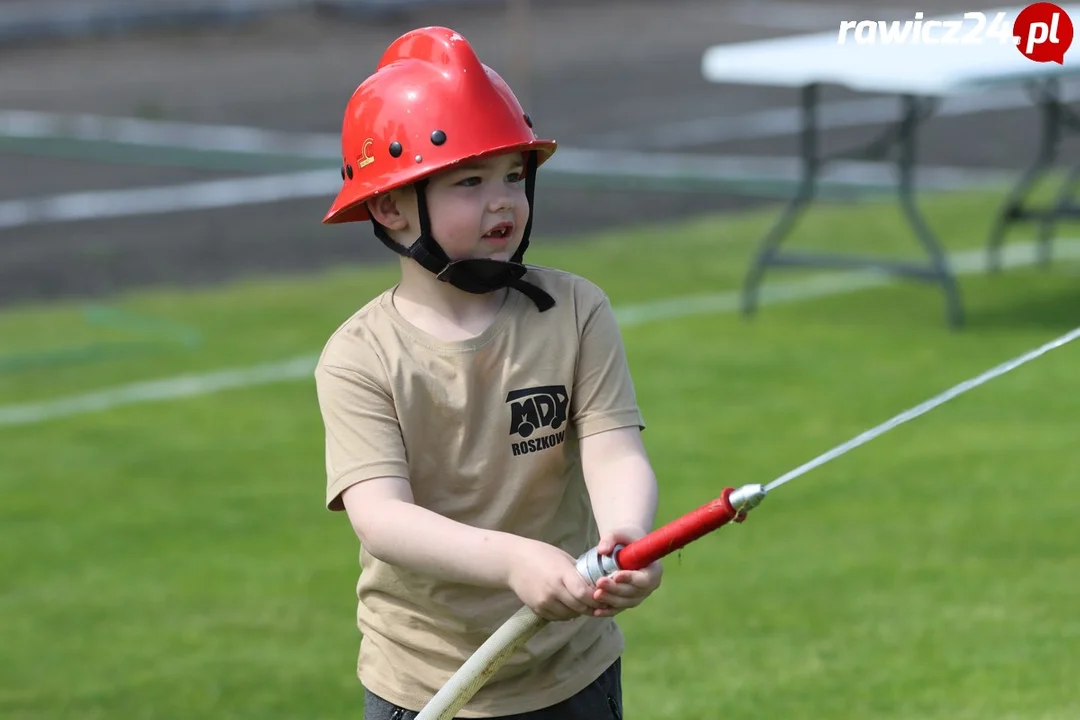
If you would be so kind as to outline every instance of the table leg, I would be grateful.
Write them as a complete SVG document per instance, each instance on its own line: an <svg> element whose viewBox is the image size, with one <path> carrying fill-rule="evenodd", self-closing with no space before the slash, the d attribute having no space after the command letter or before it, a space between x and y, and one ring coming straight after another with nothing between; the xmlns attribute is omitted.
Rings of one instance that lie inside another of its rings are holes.
<svg viewBox="0 0 1080 720"><path fill-rule="evenodd" d="M1041 220L1039 224L1038 241L1038 261L1044 267L1050 266L1053 235L1056 221L1064 217L1075 217L1073 201L1076 195L1077 187L1080 183L1080 164L1073 166L1058 193L1052 208Z"/></svg>
<svg viewBox="0 0 1080 720"><path fill-rule="evenodd" d="M897 168L899 177L898 190L900 205L914 233L930 257L932 268L932 278L940 283L946 296L947 315L950 326L957 329L963 325L963 313L959 290L954 276L949 268L946 254L918 208L914 196L914 172L916 161L917 131L921 113L918 98L909 95L902 97L903 113L898 136Z"/></svg>
<svg viewBox="0 0 1080 720"><path fill-rule="evenodd" d="M1062 106L1060 102L1059 85L1056 79L1049 79L1044 84L1045 91L1039 103L1042 125L1038 152L1035 159L1003 201L988 240L988 266L991 271L999 271L1001 266L1001 251L1005 238L1005 234L1009 226L1034 214L1024 208L1025 202L1034 186L1042 179L1052 166L1061 142L1062 128ZM1043 229L1044 234L1049 233L1053 218L1044 218Z"/></svg>
<svg viewBox="0 0 1080 720"><path fill-rule="evenodd" d="M762 240L744 282L742 305L744 315L751 316L756 312L760 285L767 267L776 259L779 247L792 228L799 215L815 196L816 182L820 169L821 163L818 145L817 109L819 94L819 85L811 84L804 87L801 92L802 127L800 137L800 180L796 193L783 210L778 219Z"/></svg>

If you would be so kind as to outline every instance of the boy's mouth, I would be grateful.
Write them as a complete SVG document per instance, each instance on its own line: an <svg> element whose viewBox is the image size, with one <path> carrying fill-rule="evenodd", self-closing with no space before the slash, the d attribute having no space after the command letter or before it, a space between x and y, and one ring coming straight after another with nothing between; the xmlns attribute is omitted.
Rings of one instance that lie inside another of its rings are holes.
<svg viewBox="0 0 1080 720"><path fill-rule="evenodd" d="M509 239L514 229L514 224L507 222L503 222L494 226L483 235L483 239L496 242Z"/></svg>

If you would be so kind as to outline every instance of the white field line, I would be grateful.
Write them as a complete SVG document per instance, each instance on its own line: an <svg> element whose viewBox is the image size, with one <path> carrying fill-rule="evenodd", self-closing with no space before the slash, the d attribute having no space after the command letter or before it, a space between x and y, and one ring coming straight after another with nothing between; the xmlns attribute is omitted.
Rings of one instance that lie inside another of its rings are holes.
<svg viewBox="0 0 1080 720"><path fill-rule="evenodd" d="M318 356L310 354L283 361L207 373L186 375L118 386L91 393L69 396L46 401L0 406L0 426L22 426L132 405L209 395L228 390L310 379ZM773 305L847 293L899 282L894 278L875 271L850 271L839 273L816 274L805 280L772 283L762 286L761 305ZM615 310L621 327L632 327L648 323L698 315L733 312L739 308L740 294L736 290L720 293L680 297L620 307ZM986 250L979 249L953 254L950 259L953 270L958 276L986 272ZM1015 243L1005 247L1002 257L1003 267L1019 267L1033 264L1036 259L1036 243ZM1055 242L1055 257L1067 259L1080 259L1080 239L1062 239Z"/></svg>
<svg viewBox="0 0 1080 720"><path fill-rule="evenodd" d="M0 201L0 229L37 225L272 203L290 199L330 198L341 188L338 173L329 167L339 157L339 140L334 134L288 133L241 126L218 126L89 115L64 115L33 111L0 111L0 137L32 139L73 138L85 141L174 148L193 152L216 151L266 155L284 155L328 160L328 170L315 170L130 189L88 191ZM617 152L563 146L546 166L546 172L561 175L693 181L761 181L795 182L800 171L797 158L738 156L713 156L621 150ZM921 166L918 170L920 188L952 190L1007 183L1012 173L980 169ZM887 163L849 161L832 164L822 182L886 188L894 182L894 169ZM709 122L735 138L743 131L751 135L790 125L792 109L787 108Z"/></svg>
<svg viewBox="0 0 1080 720"><path fill-rule="evenodd" d="M335 162L340 158L340 137L330 133L305 133L276 131L246 126L214 125L83 114L65 114L20 110L0 111L0 137L31 139L67 138L92 142L111 142L128 145L162 147L200 152L214 151L264 155L283 155L312 158L325 158Z"/></svg>
<svg viewBox="0 0 1080 720"><path fill-rule="evenodd" d="M0 229L9 229L49 223L61 223L198 210L207 210L319 197L327 197L327 203L340 188L340 177L332 170L315 170L235 179L225 179L164 186L116 190L74 192L37 198L0 201Z"/></svg>
<svg viewBox="0 0 1080 720"><path fill-rule="evenodd" d="M66 114L20 110L0 110L0 136L26 139L63 138L182 149L315 158L336 162L340 155L340 139L337 134L284 132L244 126L213 125L82 114ZM592 139L592 143L601 148L638 149L629 156L641 156L647 163L652 154L643 150L676 150L711 144L796 135L801 129L801 110L794 106L764 109L740 115L699 118L643 129L607 133ZM873 98L824 103L819 108L819 128L823 130L867 126L896 121L899 117L899 104L895 98ZM944 99L936 112L936 117L958 117L980 113L1033 107L1030 96L1019 88L1005 88L992 92ZM592 151L563 146L553 159L549 169L570 172ZM1080 83L1067 81L1062 84L1063 99L1073 99L1080 90ZM590 169L594 172L612 163L612 156L604 155L602 164Z"/></svg>
<svg viewBox="0 0 1080 720"><path fill-rule="evenodd" d="M821 297L844 294L901 282L897 278L880 271L860 270L828 273L815 273L804 279L762 284L759 305L769 305L798 302ZM741 306L741 292L730 292L673 298L624 307L616 310L621 325L630 326L703 314L716 314L737 311ZM985 247L951 254L948 261L954 274L958 276L984 273L988 271ZM1033 242L1019 242L1006 246L1002 253L1002 267L1021 267L1035 264L1037 244ZM1080 239L1058 239L1054 245L1054 257L1065 260L1080 259Z"/></svg>
<svg viewBox="0 0 1080 720"><path fill-rule="evenodd" d="M334 133L309 133L277 131L247 126L215 125L84 114L64 114L27 110L0 110L0 137L35 139L63 138L180 149L318 158L324 158L336 163L340 155L340 137ZM717 116L674 122L646 129L606 133L596 139L602 147L672 150L706 144L797 135L801 128L801 108L793 105L754 111L738 115ZM819 107L819 126L822 130L873 125L899 120L900 102L894 98L871 98L823 103ZM1031 97L1020 88L1003 88L992 92L944 98L936 113L937 117L957 117L980 113L1033 107ZM1062 98L1070 101L1080 93L1080 82L1067 80L1062 83Z"/></svg>
<svg viewBox="0 0 1080 720"><path fill-rule="evenodd" d="M341 186L338 172L326 169L128 189L74 192L36 198L0 201L0 230L40 225L224 208L324 197L328 205ZM545 167L549 172L585 177L608 177L695 182L797 182L799 169L796 158L694 156L652 153L623 153L615 159L602 152L563 148ZM1012 173L947 167L923 167L918 170L920 189L949 191L1005 186L1013 177ZM893 166L884 163L838 162L820 181L822 185L836 183L869 188L888 188L895 184Z"/></svg>

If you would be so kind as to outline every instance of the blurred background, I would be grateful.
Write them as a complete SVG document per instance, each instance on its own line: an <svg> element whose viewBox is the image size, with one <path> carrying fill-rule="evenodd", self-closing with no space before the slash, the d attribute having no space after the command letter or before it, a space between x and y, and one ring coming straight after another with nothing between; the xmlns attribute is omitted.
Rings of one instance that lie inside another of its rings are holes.
<svg viewBox="0 0 1080 720"><path fill-rule="evenodd" d="M541 172L530 261L578 272L605 287L620 319L648 428L645 439L661 484L660 523L706 503L728 485L768 481L929 397L1080 324L1080 245L1066 223L1056 224L1053 263L1037 264L1032 223L1010 229L1006 273L985 273L985 244L1008 189L1037 155L1042 117L1019 86L945 99L918 136L918 199L958 275L967 323L959 333L946 325L941 288L856 272L773 273L770 306L750 323L737 314L741 284L754 252L799 181L799 90L704 80L701 57L712 46L819 32L832 34L843 20L899 20L975 9L956 0L260 0L0 0L0 720L360 718L362 694L355 678L356 539L344 518L324 510L323 434L311 374L318 351L339 323L394 281L398 262L363 224L323 226L320 222L339 186L339 134L345 102L396 36L424 24L457 29L512 84L540 134L561 142ZM1075 535L1078 347L1057 351L835 461L770 497L746 524L700 541L667 562L663 592L619 620L628 638L624 682L629 719L1075 720L1080 564ZM926 259L897 203L892 160L872 157L831 164L791 244ZM824 86L820 124L825 154L876 137L899 117L897 97ZM1069 138L1053 158L1058 179L1075 156Z"/></svg>
<svg viewBox="0 0 1080 720"><path fill-rule="evenodd" d="M562 142L561 154L540 178L545 188L536 218L537 234L552 238L748 206L792 193L797 174L798 92L794 89L711 84L702 79L701 56L710 45L833 29L843 18L911 19L913 10L876 1L845 4L777 0L567 1L507 0L228 0L0 0L0 234L0 297L10 300L110 292L130 285L216 281L250 272L294 272L347 261L388 259L364 227L324 228L318 224L337 183L338 138L344 103L393 38L416 25L447 24L459 29L513 85L542 132ZM920 139L920 177L924 190L978 188L1024 168L1036 152L1038 117L1026 96L1018 90L948 102ZM827 87L823 94L824 150L872 136L897 116L897 100ZM824 196L880 193L894 181L889 164L869 161L843 170L844 188ZM926 12L963 10L965 3L935 0Z"/></svg>

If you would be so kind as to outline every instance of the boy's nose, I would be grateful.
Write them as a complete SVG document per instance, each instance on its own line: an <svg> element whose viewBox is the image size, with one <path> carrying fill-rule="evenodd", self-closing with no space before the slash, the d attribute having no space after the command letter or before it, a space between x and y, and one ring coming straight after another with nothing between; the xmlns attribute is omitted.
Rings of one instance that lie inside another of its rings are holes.
<svg viewBox="0 0 1080 720"><path fill-rule="evenodd" d="M489 204L489 209L491 212L512 211L515 207L515 201L511 193L505 191L501 191L494 196Z"/></svg>

